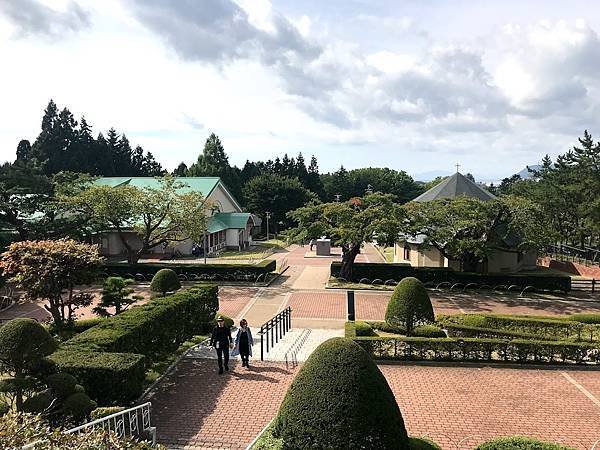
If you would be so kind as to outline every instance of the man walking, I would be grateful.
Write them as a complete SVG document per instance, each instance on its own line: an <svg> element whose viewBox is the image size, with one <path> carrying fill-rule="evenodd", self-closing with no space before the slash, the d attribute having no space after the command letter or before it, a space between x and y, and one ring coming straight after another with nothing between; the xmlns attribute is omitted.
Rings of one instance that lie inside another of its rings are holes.
<svg viewBox="0 0 600 450"><path fill-rule="evenodd" d="M223 317L220 315L217 319L217 326L213 329L210 344L212 346L216 349L218 360L219 374L223 374L223 362L226 371L229 371L228 362L229 364L229 348L233 343L230 328L226 326Z"/></svg>

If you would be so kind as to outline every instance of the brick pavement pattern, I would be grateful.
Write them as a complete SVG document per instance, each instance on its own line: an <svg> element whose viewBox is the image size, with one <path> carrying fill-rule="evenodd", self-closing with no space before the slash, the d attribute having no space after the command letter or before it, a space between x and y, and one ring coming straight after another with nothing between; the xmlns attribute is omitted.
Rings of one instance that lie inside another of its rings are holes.
<svg viewBox="0 0 600 450"><path fill-rule="evenodd" d="M430 292L431 299L436 314L455 314L463 312L474 313L491 313L542 315L563 315L578 312L600 312L600 302L580 301L566 301L558 299L520 298L512 296L477 293L456 293ZM346 296L345 291L328 290L330 291L302 291L292 293L286 305L292 307L294 317L303 318L332 319L346 319ZM356 318L360 320L384 320L385 313L391 292L355 292Z"/></svg>
<svg viewBox="0 0 600 450"><path fill-rule="evenodd" d="M564 377L561 370L510 369L506 368L441 367L390 365L379 365L393 391L401 410L410 435L430 437L445 449L458 450L471 449L483 441L502 436L523 435L556 442L579 449L591 449L595 442L600 439L600 407L588 398ZM592 393L600 393L600 374L596 371L570 371L565 372Z"/></svg>
<svg viewBox="0 0 600 450"><path fill-rule="evenodd" d="M258 291L258 288L238 287L219 287L219 312L231 318L238 318L239 314L253 298Z"/></svg>
<svg viewBox="0 0 600 450"><path fill-rule="evenodd" d="M217 374L215 361L203 359L186 359L179 363L175 371L166 377L147 399L152 402L152 422L157 424L158 442L166 445L204 449L243 449L253 440L275 415L291 381L296 372L292 369L286 370L285 364L269 362L252 362L249 370L244 368L236 361L230 364L231 372L221 375Z"/></svg>

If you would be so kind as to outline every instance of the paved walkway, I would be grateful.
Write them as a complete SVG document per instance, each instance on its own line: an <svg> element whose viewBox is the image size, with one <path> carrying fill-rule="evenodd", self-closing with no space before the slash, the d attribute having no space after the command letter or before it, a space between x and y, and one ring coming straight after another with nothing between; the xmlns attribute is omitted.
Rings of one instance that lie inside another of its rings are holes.
<svg viewBox="0 0 600 450"><path fill-rule="evenodd" d="M511 435L525 435L558 442L579 449L590 449L600 437L600 377L597 371L523 369L404 365L382 364L380 368L394 392L410 435L431 437L445 449L460 450L472 449L479 443L495 437ZM297 370L276 362L251 362L250 370L242 368L237 361L231 361L231 372L219 377L214 359L188 357L181 361L176 370L165 379L149 398L153 405L153 422L158 425L158 440L170 448L203 449L244 449L276 414L280 403Z"/></svg>
<svg viewBox="0 0 600 450"><path fill-rule="evenodd" d="M473 449L478 444L486 440L501 436L523 435L556 442L578 449L590 449L600 438L600 371L553 370L459 367L443 367L400 365L379 365L392 389L402 412L409 434L430 437L444 449L459 450Z"/></svg>

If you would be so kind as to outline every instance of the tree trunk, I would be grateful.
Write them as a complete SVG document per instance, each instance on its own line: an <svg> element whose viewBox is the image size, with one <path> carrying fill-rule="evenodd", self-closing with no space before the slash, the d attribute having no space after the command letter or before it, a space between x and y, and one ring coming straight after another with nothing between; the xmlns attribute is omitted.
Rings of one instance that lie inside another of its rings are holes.
<svg viewBox="0 0 600 450"><path fill-rule="evenodd" d="M49 299L48 305L44 305L44 307L51 315L55 324L59 329L64 323L63 315L61 315L59 303L57 303L56 299Z"/></svg>
<svg viewBox="0 0 600 450"><path fill-rule="evenodd" d="M360 244L350 244L350 245L342 247L342 265L341 265L339 277L344 279L348 281L352 281L353 269L354 262L356 257L360 251Z"/></svg>

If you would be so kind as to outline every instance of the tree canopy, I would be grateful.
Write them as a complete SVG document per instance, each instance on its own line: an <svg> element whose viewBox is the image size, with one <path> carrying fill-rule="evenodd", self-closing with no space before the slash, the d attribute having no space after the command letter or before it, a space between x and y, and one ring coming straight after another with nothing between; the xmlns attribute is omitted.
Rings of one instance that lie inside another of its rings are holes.
<svg viewBox="0 0 600 450"><path fill-rule="evenodd" d="M189 239L200 242L207 225L206 210L208 206L201 193L194 191L184 191L185 183L168 176L161 178L159 188L150 187L140 188L127 185L112 186L95 185L73 196L63 196L63 202L69 205L78 213L88 217L91 225L99 233L113 230L117 232L127 252L129 263L136 263L143 254L150 252L152 248L179 242ZM139 245L129 241L128 234L134 232L139 238Z"/></svg>
<svg viewBox="0 0 600 450"><path fill-rule="evenodd" d="M14 281L25 293L32 300L42 299L48 301L44 308L49 311L58 327L75 319L73 313L77 308L91 303L91 295L84 292L75 292L74 288L79 285L90 284L96 278L96 272L102 260L98 253L97 246L78 242L68 239L33 241L25 241L12 243L0 257L0 269Z"/></svg>
<svg viewBox="0 0 600 450"><path fill-rule="evenodd" d="M342 265L339 276L346 279L352 279L352 270L355 259L364 243L376 240L380 245L393 245L397 240L403 225L405 216L401 206L393 201L393 195L389 194L374 193L361 197L357 197L345 202L319 203L314 202L289 213L289 217L298 225L289 231L289 237L294 240L301 241L326 236L332 239L332 244L342 248Z"/></svg>

